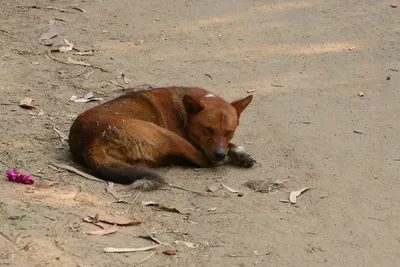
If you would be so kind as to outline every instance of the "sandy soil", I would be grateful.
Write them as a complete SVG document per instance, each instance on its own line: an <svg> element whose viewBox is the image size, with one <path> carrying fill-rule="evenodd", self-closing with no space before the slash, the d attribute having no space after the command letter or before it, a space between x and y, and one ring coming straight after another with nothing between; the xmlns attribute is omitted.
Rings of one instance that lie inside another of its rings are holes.
<svg viewBox="0 0 400 267"><path fill-rule="evenodd" d="M4 173L0 181L0 266L137 266L187 266L400 266L400 178L400 12L400 8L391 7L397 0L350 0L192 1L160 1L102 0L66 1L2 0L0 12L0 160L14 168L34 174L36 187L8 182ZM83 96L90 92L106 100L121 94L124 89L142 84L200 86L207 88L229 100L247 96L247 90L254 90L254 101L244 113L234 142L244 145L259 161L251 170L229 166L204 170L173 167L160 170L171 183L202 191L202 195L178 189L164 190L148 193L131 192L128 186L115 185L116 192L128 203L112 203L116 200L106 190L106 183L92 181L51 166L51 161L82 168L72 161L67 146L61 142L53 126L67 133L74 116L99 102L75 103L69 100L72 95ZM103 236L84 234L100 227L83 221L83 217L96 215L120 220L140 220L141 226L119 227L116 233ZM105 247L144 247L156 244L138 236L151 233L166 244L151 251L118 254L102 252ZM277 192L255 192L243 185L250 180L287 181ZM64 37L82 51L93 49L93 55L75 55L76 51L52 54L53 60L45 53L63 44ZM143 206L141 201L155 201L191 214L185 215ZM58 32L52 47L41 45L38 39L52 27ZM312 188L298 198L297 204L283 203L290 191L304 187ZM245 193L242 198L221 187L213 193L206 192L207 187L223 183ZM17 105L26 97L32 97L40 109L23 109ZM95 68L65 63L69 57L92 64ZM177 251L176 257L161 254L168 246ZM0 170L3 174L9 167L0 162ZM70 8L73 3L87 12ZM191 242L193 249L182 243L173 241Z"/></svg>

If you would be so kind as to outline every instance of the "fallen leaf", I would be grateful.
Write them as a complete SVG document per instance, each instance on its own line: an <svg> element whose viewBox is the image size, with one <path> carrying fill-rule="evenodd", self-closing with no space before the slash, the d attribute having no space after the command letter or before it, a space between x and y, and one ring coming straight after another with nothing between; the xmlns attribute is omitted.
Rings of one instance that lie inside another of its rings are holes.
<svg viewBox="0 0 400 267"><path fill-rule="evenodd" d="M238 191L227 186L223 184L221 184L224 188L233 193L238 193L241 191Z"/></svg>
<svg viewBox="0 0 400 267"><path fill-rule="evenodd" d="M98 230L87 232L84 233L91 235L95 235L102 236L114 233L118 231L118 227L115 223L113 226L105 229Z"/></svg>
<svg viewBox="0 0 400 267"><path fill-rule="evenodd" d="M165 206L153 201L142 201L142 205L147 206L152 206L156 207L157 210L163 210L165 211L177 213L185 215L189 214L190 213L186 213L182 212L176 208L174 207L169 207Z"/></svg>
<svg viewBox="0 0 400 267"><path fill-rule="evenodd" d="M214 185L209 186L207 189L208 192L212 192L212 193L216 192L219 188L219 185L214 184Z"/></svg>
<svg viewBox="0 0 400 267"><path fill-rule="evenodd" d="M194 243L183 241L177 240L173 242L176 244L182 244L190 248L194 248L198 247L193 244Z"/></svg>
<svg viewBox="0 0 400 267"><path fill-rule="evenodd" d="M162 252L163 254L171 256L174 255L176 255L176 252L174 250L170 249L166 249L166 250Z"/></svg>
<svg viewBox="0 0 400 267"><path fill-rule="evenodd" d="M48 32L44 33L43 33L39 39L39 43L46 46L50 46L54 43L54 39L57 35L58 37L58 33L54 28L50 28Z"/></svg>
<svg viewBox="0 0 400 267"><path fill-rule="evenodd" d="M292 191L289 196L289 199L292 204L295 204L297 200L297 197L301 195L304 192L310 189L311 188L303 188L301 189L296 191Z"/></svg>
<svg viewBox="0 0 400 267"><path fill-rule="evenodd" d="M121 200L121 198L116 191L114 187L114 183L112 182L108 182L108 186L106 190L106 191L114 197L117 201Z"/></svg>
<svg viewBox="0 0 400 267"><path fill-rule="evenodd" d="M84 221L91 223L96 223L100 222L112 225L123 226L135 226L141 224L141 222L136 220L113 219L105 218L100 218L97 214L97 218L96 216L89 216L84 218Z"/></svg>
<svg viewBox="0 0 400 267"><path fill-rule="evenodd" d="M19 106L23 108L30 109L37 108L33 103L34 101L35 100L29 97L26 98L20 101Z"/></svg>
<svg viewBox="0 0 400 267"><path fill-rule="evenodd" d="M66 39L64 39L64 44L65 42L66 46L62 46L57 49L56 51L62 52L66 53L65 52L73 51L72 50L74 46L74 44L70 42Z"/></svg>
<svg viewBox="0 0 400 267"><path fill-rule="evenodd" d="M104 99L102 98L98 98L94 97L94 93L91 92L87 94L83 97L79 97L74 95L72 96L71 96L70 100L76 103L84 103L92 101L101 101Z"/></svg>
<svg viewBox="0 0 400 267"><path fill-rule="evenodd" d="M154 245L156 246L152 246L137 248L120 248L108 247L103 250L104 252L109 253L120 253L133 252L146 251L154 249L158 247L160 245Z"/></svg>

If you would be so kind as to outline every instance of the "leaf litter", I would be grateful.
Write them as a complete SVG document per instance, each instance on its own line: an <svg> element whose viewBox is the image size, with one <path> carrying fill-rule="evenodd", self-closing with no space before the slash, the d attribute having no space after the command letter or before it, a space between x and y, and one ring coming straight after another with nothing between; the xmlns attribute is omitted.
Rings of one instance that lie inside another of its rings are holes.
<svg viewBox="0 0 400 267"><path fill-rule="evenodd" d="M54 41L54 38L58 36L58 32L52 27L45 33L43 33L39 39L39 43L46 46L50 46L53 45Z"/></svg>
<svg viewBox="0 0 400 267"><path fill-rule="evenodd" d="M76 103L84 103L92 101L102 101L105 99L101 98L94 97L94 93L92 92L91 92L87 94L83 97L79 97L74 95L72 96L71 96L70 100Z"/></svg>
<svg viewBox="0 0 400 267"><path fill-rule="evenodd" d="M292 191L289 196L289 199L292 204L295 204L297 201L297 197L299 196L306 191L310 189L311 188L303 188L301 189L296 191Z"/></svg>
<svg viewBox="0 0 400 267"><path fill-rule="evenodd" d="M177 213L184 215L188 215L190 213L180 211L180 210L174 207L171 207L165 206L156 202L152 201L142 201L142 205L145 206L153 206L155 210L162 210L170 212Z"/></svg>
<svg viewBox="0 0 400 267"><path fill-rule="evenodd" d="M273 181L269 180L250 180L247 182L243 185L251 189L256 192L265 193L277 193L280 189L284 187L286 182L290 180L288 179L284 179L286 180L277 180Z"/></svg>
<svg viewBox="0 0 400 267"><path fill-rule="evenodd" d="M94 223L99 223L99 222L112 225L123 226L136 226L141 224L141 222L137 220L117 219L102 218L97 214L94 216L88 216L83 219L86 222L96 224Z"/></svg>
<svg viewBox="0 0 400 267"><path fill-rule="evenodd" d="M118 227L115 223L114 225L108 228L86 232L85 233L85 234L101 236L108 235L114 233L118 231Z"/></svg>

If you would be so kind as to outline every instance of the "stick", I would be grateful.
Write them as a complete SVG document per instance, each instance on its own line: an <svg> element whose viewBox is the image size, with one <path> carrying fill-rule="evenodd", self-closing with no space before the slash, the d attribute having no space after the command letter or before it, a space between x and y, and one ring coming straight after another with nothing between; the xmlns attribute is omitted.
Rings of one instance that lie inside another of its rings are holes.
<svg viewBox="0 0 400 267"><path fill-rule="evenodd" d="M160 246L161 245L156 245L152 246L139 248L120 248L108 247L103 250L104 252L111 253L121 253L132 252L145 251L154 249Z"/></svg>
<svg viewBox="0 0 400 267"><path fill-rule="evenodd" d="M150 258L150 257L154 255L154 252L152 252L152 253L144 258L138 262L139 264Z"/></svg>
<svg viewBox="0 0 400 267"><path fill-rule="evenodd" d="M137 199L141 193L140 191L133 200L125 211L124 214L127 213Z"/></svg>
<svg viewBox="0 0 400 267"><path fill-rule="evenodd" d="M83 177L87 179L95 181L104 182L104 181L93 176L89 174L83 172L73 167L68 165L55 163L50 163L53 165L58 168L60 168L66 170L67 170Z"/></svg>

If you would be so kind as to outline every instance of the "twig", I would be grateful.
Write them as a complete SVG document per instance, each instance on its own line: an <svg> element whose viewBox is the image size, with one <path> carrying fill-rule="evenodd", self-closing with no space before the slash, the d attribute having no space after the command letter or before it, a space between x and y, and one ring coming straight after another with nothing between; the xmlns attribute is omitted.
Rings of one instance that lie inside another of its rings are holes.
<svg viewBox="0 0 400 267"><path fill-rule="evenodd" d="M270 252L266 252L264 253L255 253L252 255L241 255L229 254L225 256L232 257L246 257L261 256L269 255L272 253Z"/></svg>
<svg viewBox="0 0 400 267"><path fill-rule="evenodd" d="M104 181L93 176L89 174L83 172L73 167L68 165L55 163L50 163L53 165L58 168L60 168L66 170L67 170L83 177L87 179L100 182L104 182Z"/></svg>
<svg viewBox="0 0 400 267"><path fill-rule="evenodd" d="M13 168L7 163L0 159L0 163L1 163L11 169Z"/></svg>
<svg viewBox="0 0 400 267"><path fill-rule="evenodd" d="M133 200L128 207L124 212L124 214L127 213L137 199L141 193L140 191Z"/></svg>
<svg viewBox="0 0 400 267"><path fill-rule="evenodd" d="M285 87L283 85L271 84L271 87Z"/></svg>
<svg viewBox="0 0 400 267"><path fill-rule="evenodd" d="M148 259L155 254L154 253L153 251L152 253L144 258L138 262L139 264L142 263Z"/></svg>
<svg viewBox="0 0 400 267"><path fill-rule="evenodd" d="M200 193L201 195L201 191L192 189L185 188L185 187L173 184L169 184L170 187L171 185L171 187L183 190L190 192L196 193Z"/></svg>
<svg viewBox="0 0 400 267"><path fill-rule="evenodd" d="M104 252L111 253L119 253L134 252L145 251L154 249L160 246L161 245L155 245L153 246L137 248L120 248L108 247L103 250Z"/></svg>
<svg viewBox="0 0 400 267"><path fill-rule="evenodd" d="M63 60L58 59L52 55L51 51L48 50L46 53L47 56L51 59L63 64L68 65L75 65L82 66L82 64L75 63L62 61ZM88 63L83 66L89 67L93 67L92 68L98 69L104 72L108 72L109 71L99 66L96 66Z"/></svg>

